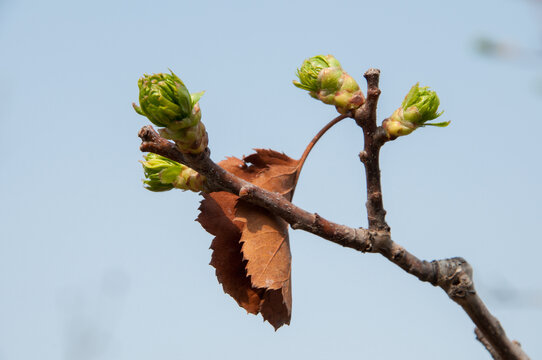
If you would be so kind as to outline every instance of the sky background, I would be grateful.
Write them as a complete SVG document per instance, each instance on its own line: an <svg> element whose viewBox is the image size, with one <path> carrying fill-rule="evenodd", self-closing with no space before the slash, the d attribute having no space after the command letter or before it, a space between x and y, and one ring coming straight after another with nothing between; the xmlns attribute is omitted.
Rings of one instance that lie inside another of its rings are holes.
<svg viewBox="0 0 542 360"><path fill-rule="evenodd" d="M541 93L537 91L542 61L520 59L508 61L480 56L472 44L483 35L534 49L542 43L537 5L531 1L386 1L192 1L62 1L0 0L0 151L4 156L0 170L0 360L272 359L490 359L486 351L474 338L472 321L443 291L408 275L380 255L356 253L301 231L291 231L293 294L292 323L276 331L258 316L248 315L220 287L209 264L211 237L196 222L199 195L177 191L155 194L142 188L138 130L149 122L134 112L130 104L138 99L137 79L144 73L175 71L193 92L207 90L200 103L214 161L250 154L253 147L273 148L298 159L311 137L336 114L333 107L317 102L291 84L297 67L309 56L331 53L365 89L362 75L370 66L381 69L380 121L394 112L413 83L428 85L438 92L448 129L426 128L384 146L381 157L384 202L395 240L417 256L429 260L462 255L474 266L476 288L512 339L518 339L532 359L542 358L542 283L540 272L542 195L541 178ZM362 147L362 131L351 121L343 121L324 137L308 158L293 203L332 220L352 226L366 226L364 174L357 155Z"/></svg>

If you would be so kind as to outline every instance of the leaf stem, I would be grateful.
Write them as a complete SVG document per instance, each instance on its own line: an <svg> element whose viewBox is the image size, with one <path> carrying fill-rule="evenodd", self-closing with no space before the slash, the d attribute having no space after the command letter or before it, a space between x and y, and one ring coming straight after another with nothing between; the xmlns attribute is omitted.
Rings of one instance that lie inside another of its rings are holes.
<svg viewBox="0 0 542 360"><path fill-rule="evenodd" d="M313 138L309 143L303 153L299 161L297 172L294 184L298 185L297 184L298 179L302 168L309 154L313 148L323 135L331 128L339 122L348 117L347 115L339 115L323 127Z"/></svg>

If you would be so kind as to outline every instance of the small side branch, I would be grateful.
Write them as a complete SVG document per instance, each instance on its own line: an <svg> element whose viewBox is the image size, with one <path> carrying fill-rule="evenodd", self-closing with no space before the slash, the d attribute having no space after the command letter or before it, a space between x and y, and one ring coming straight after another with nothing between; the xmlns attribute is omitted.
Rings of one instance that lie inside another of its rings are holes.
<svg viewBox="0 0 542 360"><path fill-rule="evenodd" d="M373 229L389 231L390 229L385 219L386 212L383 205L383 199L381 185L379 161L379 154L381 146L386 142L382 136L383 129L377 127L377 104L379 96L381 92L378 86L379 82L380 70L376 69L369 69L364 75L367 81L367 100L362 107L355 112L354 117L358 125L363 128L364 138L364 149L360 154L360 160L364 163L367 188L367 200L366 205L368 217L369 229Z"/></svg>
<svg viewBox="0 0 542 360"><path fill-rule="evenodd" d="M528 359L519 346L508 339L498 320L493 317L475 291L471 267L463 258L456 258L434 261L430 263L418 259L400 246L392 242L390 235L387 243L375 248L375 252L380 253L409 273L423 281L427 281L442 288L454 302L460 305L476 325L479 333L478 339L485 339L483 343L495 359ZM377 125L376 109L380 91L378 87L380 71L376 69L369 69L364 75L367 81L367 102L354 113L354 118L359 126L363 129L364 137L364 148L360 155L360 159L365 168L367 191L367 210L369 230L385 231L389 233L390 228L385 219L386 212L383 205L379 159L380 148L389 140L383 128Z"/></svg>

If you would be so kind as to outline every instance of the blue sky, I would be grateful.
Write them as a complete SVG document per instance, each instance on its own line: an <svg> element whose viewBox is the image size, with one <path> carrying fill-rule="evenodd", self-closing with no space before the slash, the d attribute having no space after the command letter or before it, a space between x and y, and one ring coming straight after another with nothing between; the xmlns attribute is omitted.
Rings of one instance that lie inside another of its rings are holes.
<svg viewBox="0 0 542 360"><path fill-rule="evenodd" d="M137 98L137 79L143 74L175 70L192 92L207 90L200 103L214 160L249 154L255 147L274 148L297 159L312 136L335 115L333 108L315 101L291 84L296 69L307 56L332 53L363 86L362 73L371 66L381 69L380 121L391 114L414 83L431 86L438 93L450 127L421 129L384 147L381 160L384 200L394 239L416 255L427 260L462 255L474 265L476 286L492 312L499 318L511 338L518 339L532 358L541 357L542 287L538 267L541 239L538 227L542 202L540 154L540 94L535 91L540 64L507 62L481 57L472 49L476 37L485 35L531 48L541 43L534 4L520 1L377 1L316 1L232 2L138 1L94 2L5 0L0 3L0 111L2 167L0 181L0 360L53 359L241 359L310 358L423 359L490 358L474 338L472 322L441 290L416 280L378 255L360 254L299 231L291 231L293 262L293 324L276 332L259 317L248 315L223 293L209 264L211 237L196 222L199 195L179 191L157 194L142 189L138 129L148 123L130 107ZM349 226L366 226L363 172L357 156L363 144L360 129L347 120L333 128L312 152L301 176L294 202L304 208Z"/></svg>

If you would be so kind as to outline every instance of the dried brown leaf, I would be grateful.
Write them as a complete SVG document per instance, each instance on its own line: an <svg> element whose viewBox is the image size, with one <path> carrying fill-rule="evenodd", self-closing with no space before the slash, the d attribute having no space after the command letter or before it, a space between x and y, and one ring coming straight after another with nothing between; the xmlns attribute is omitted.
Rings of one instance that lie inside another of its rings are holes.
<svg viewBox="0 0 542 360"><path fill-rule="evenodd" d="M263 318L270 322L276 329L284 324L290 324L292 302L291 295L291 257L288 233L288 224L282 219L266 210L239 200L236 210L236 220L242 224L241 242L243 258L246 262L246 270L253 287L265 290L265 298L260 307Z"/></svg>
<svg viewBox="0 0 542 360"><path fill-rule="evenodd" d="M263 209L239 200L236 196L222 192L205 195L200 207L201 213L197 219L207 231L215 236L211 246L213 250L211 265L215 267L218 280L223 285L224 291L233 297L241 307L254 314L259 313L277 329L284 324L289 324L291 315L291 257L287 229L288 225L285 221ZM256 149L256 153L244 158L244 161L231 157L218 164L233 174L267 190L279 193L291 201L299 169L299 161L290 158L284 154L271 150Z"/></svg>
<svg viewBox="0 0 542 360"><path fill-rule="evenodd" d="M289 200L291 200L297 179L297 173L299 170L299 161L291 158L284 154L272 150L264 149L256 149L256 153L244 158L245 162L254 164L248 168L252 173L255 169L259 169L257 177L253 181L247 180L266 190L279 193Z"/></svg>
<svg viewBox="0 0 542 360"><path fill-rule="evenodd" d="M213 251L210 264L215 268L218 281L222 284L224 292L232 296L237 302L242 307L249 313L258 314L262 300L261 295L262 291L253 287L246 273L245 266L247 262L243 260L240 241L241 231L233 222L234 207L238 197L226 192L216 192L211 194L205 194L199 209L200 213L197 219L207 232L215 236L210 247Z"/></svg>
<svg viewBox="0 0 542 360"><path fill-rule="evenodd" d="M270 289L281 289L284 283L290 279L290 272L291 258L288 239L288 224L280 218L259 207L240 201L237 206L236 211L236 220L242 224L241 233L242 252L247 263L247 274L251 276L252 284L256 287Z"/></svg>

